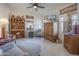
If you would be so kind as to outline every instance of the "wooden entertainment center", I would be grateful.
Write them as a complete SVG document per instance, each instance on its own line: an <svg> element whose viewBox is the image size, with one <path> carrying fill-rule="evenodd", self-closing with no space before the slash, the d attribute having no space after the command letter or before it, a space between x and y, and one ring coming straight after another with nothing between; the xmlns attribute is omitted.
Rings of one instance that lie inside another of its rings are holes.
<svg viewBox="0 0 79 59"><path fill-rule="evenodd" d="M49 40L53 42L56 42L57 34L55 36L53 33L53 22L46 22L48 23L44 23L44 38Z"/></svg>
<svg viewBox="0 0 79 59"><path fill-rule="evenodd" d="M16 18L13 14L11 17L10 15L9 22L9 27L10 33L14 36L15 34L16 38L24 38L25 36L25 20L23 16L19 17L21 16L16 16Z"/></svg>

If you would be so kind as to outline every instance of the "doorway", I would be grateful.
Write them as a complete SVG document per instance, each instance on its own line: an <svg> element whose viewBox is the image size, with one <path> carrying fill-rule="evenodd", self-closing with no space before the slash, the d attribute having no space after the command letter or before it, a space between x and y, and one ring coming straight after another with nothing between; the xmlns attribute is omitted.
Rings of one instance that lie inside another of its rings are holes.
<svg viewBox="0 0 79 59"><path fill-rule="evenodd" d="M61 16L58 18L60 19L59 22L59 31L58 29L59 33L59 38L63 44L64 42L64 18L65 17Z"/></svg>

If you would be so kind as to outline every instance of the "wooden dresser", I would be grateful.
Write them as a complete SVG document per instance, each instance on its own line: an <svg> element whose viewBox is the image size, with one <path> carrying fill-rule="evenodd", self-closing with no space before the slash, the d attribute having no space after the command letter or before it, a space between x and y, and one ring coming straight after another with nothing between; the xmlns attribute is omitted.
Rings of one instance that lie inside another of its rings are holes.
<svg viewBox="0 0 79 59"><path fill-rule="evenodd" d="M65 34L64 37L64 46L68 51L69 52L73 54L79 54L79 35L73 35L69 34L71 35Z"/></svg>
<svg viewBox="0 0 79 59"><path fill-rule="evenodd" d="M57 35L53 35L53 22L46 22L48 23L44 23L44 38L54 42L56 42Z"/></svg>

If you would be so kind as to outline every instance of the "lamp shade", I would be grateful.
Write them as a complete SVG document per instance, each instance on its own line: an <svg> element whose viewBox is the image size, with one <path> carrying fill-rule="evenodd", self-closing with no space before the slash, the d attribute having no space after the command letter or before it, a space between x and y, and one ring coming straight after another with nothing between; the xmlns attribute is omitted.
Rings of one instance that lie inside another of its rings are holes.
<svg viewBox="0 0 79 59"><path fill-rule="evenodd" d="M3 25L4 25L8 24L8 20L6 18L2 18L0 21L0 24Z"/></svg>

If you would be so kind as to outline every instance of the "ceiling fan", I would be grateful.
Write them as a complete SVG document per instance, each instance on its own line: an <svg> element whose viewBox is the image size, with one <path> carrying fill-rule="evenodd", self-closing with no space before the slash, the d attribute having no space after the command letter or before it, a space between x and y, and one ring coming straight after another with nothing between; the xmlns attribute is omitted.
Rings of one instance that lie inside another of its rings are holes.
<svg viewBox="0 0 79 59"><path fill-rule="evenodd" d="M45 8L45 7L40 5L40 3L29 3L32 5L26 8L34 8L37 12L38 10L38 8Z"/></svg>

